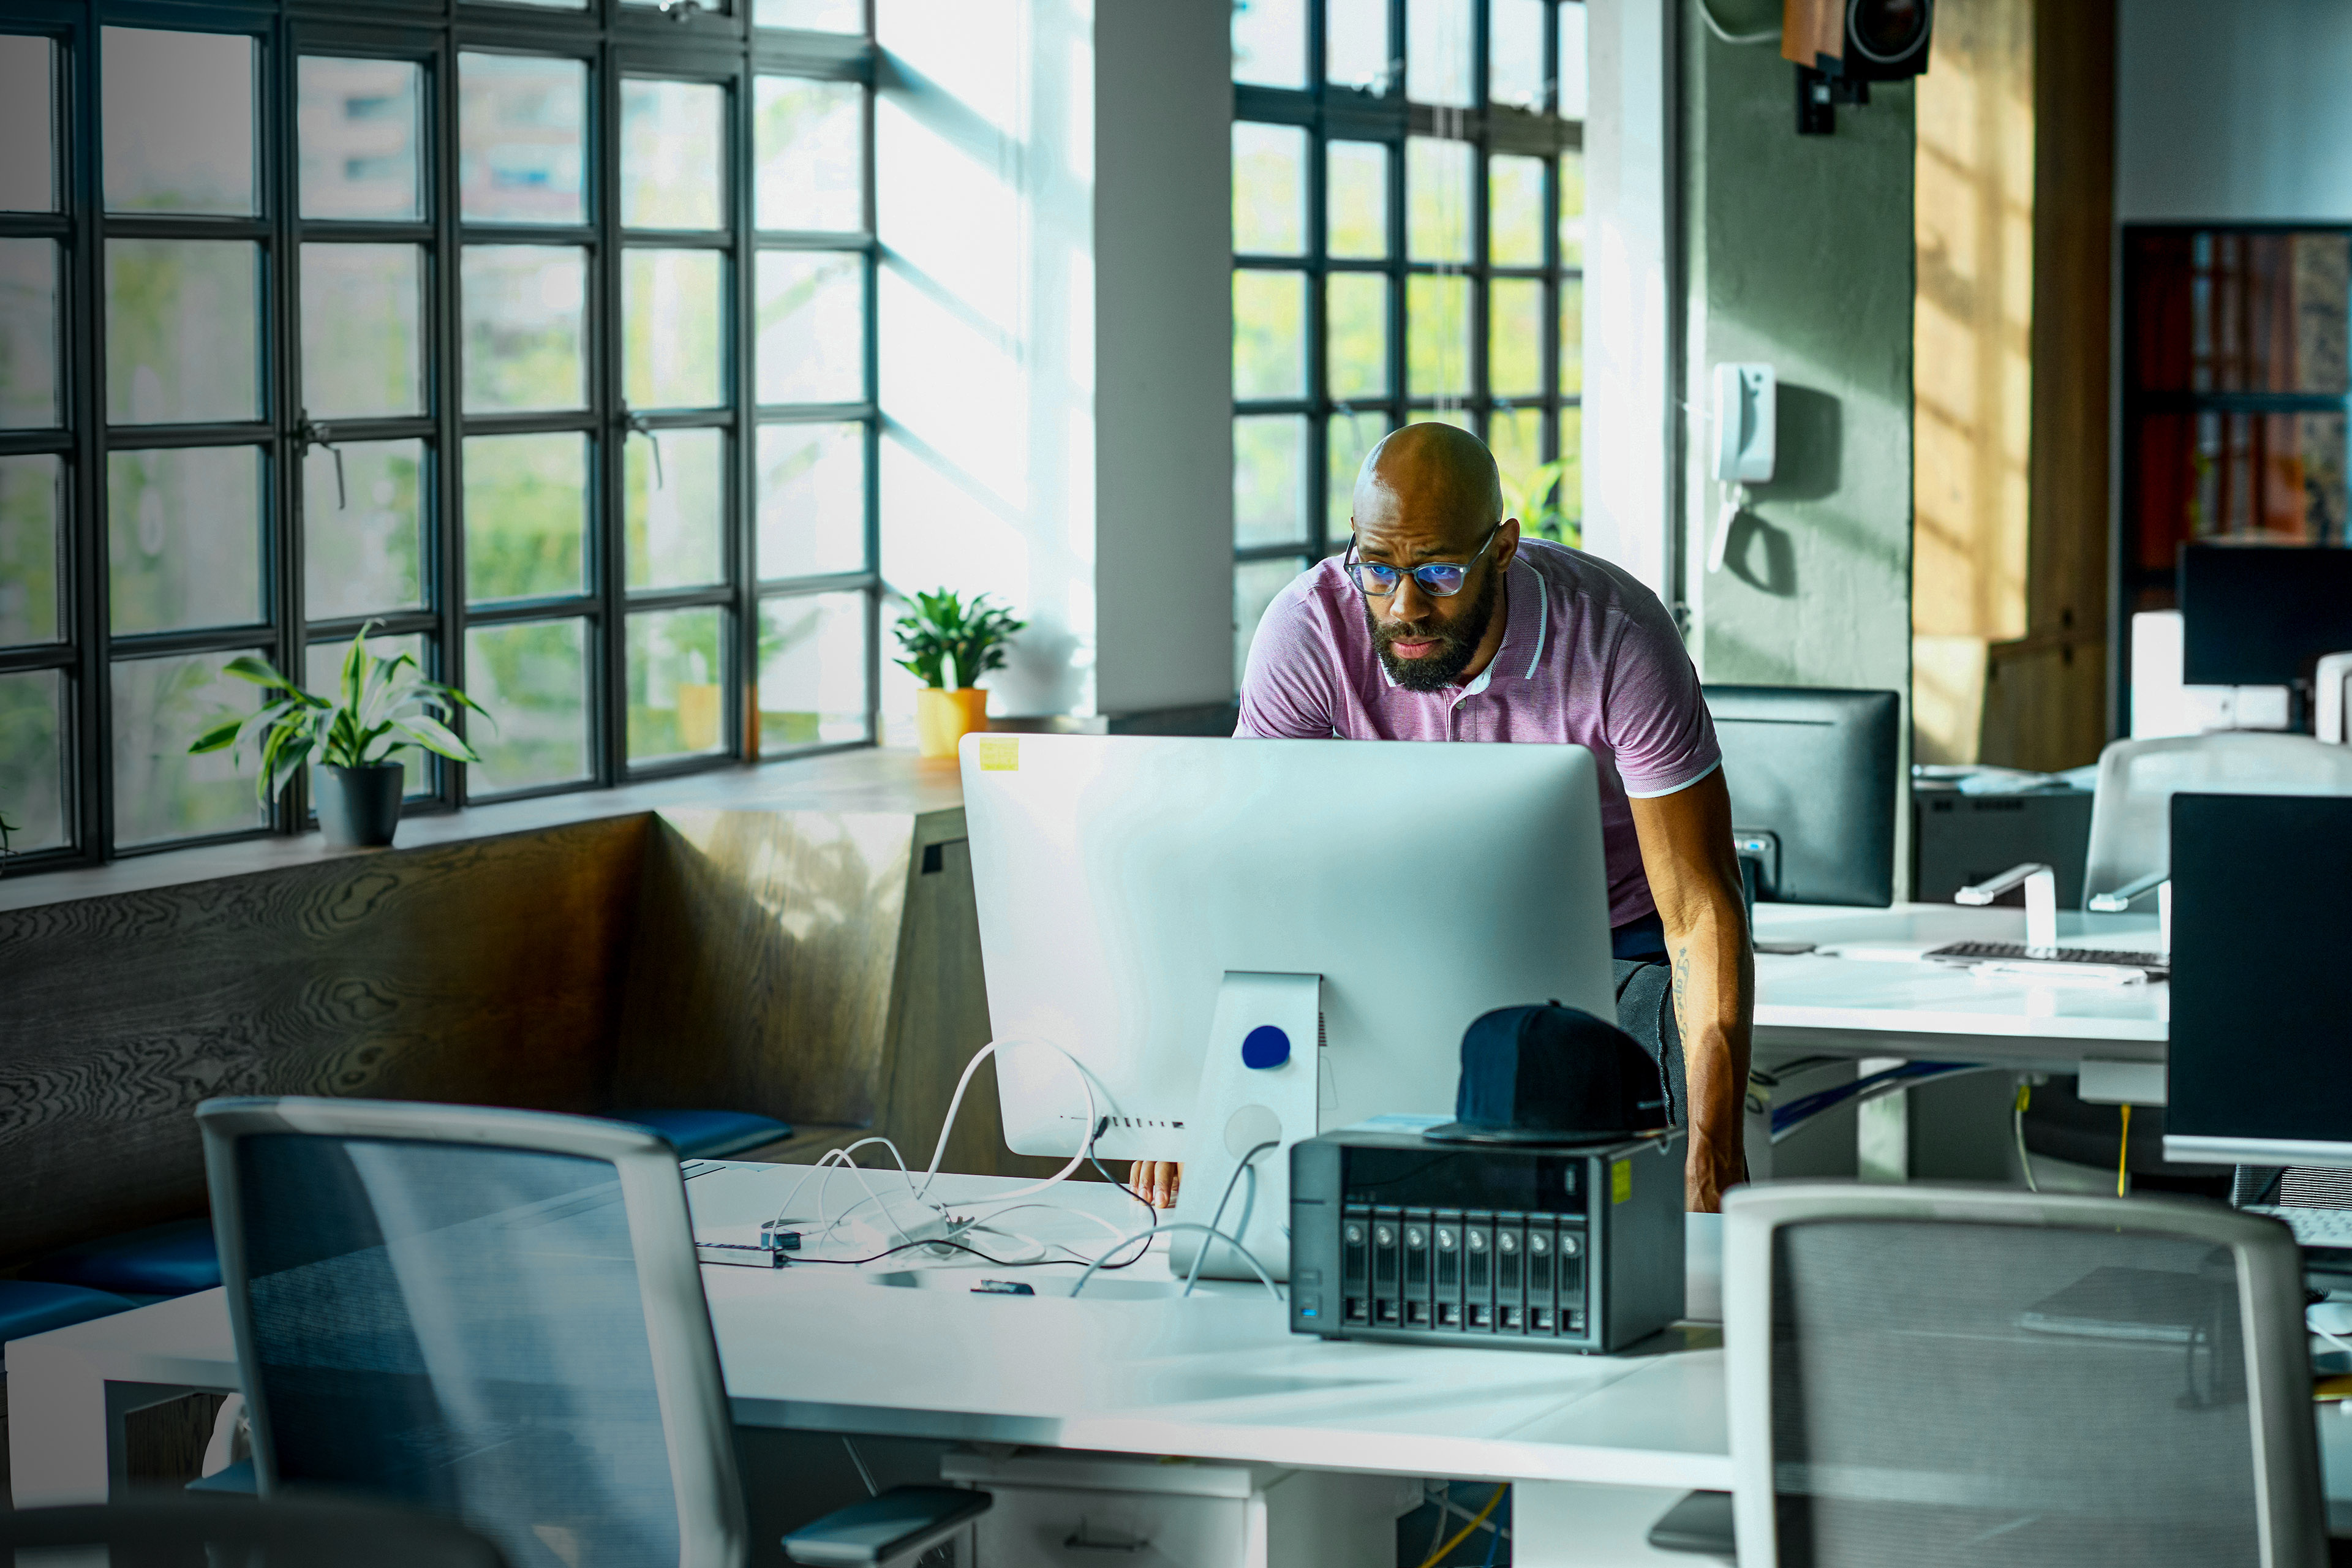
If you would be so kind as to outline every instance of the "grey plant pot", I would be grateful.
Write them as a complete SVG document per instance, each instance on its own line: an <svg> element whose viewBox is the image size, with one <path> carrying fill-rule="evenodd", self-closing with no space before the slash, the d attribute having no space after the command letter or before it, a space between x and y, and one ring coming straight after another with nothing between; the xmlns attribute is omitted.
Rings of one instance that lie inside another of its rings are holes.
<svg viewBox="0 0 2352 1568"><path fill-rule="evenodd" d="M318 769L318 815L328 846L341 848L391 846L399 822L405 774L401 763L394 761L353 769L324 764Z"/></svg>

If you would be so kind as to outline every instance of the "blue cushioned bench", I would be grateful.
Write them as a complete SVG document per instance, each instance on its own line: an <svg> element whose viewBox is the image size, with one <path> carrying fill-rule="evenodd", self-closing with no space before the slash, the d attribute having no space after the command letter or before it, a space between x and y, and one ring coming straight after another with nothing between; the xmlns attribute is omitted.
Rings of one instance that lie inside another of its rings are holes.
<svg viewBox="0 0 2352 1568"><path fill-rule="evenodd" d="M129 1310L138 1304L121 1296L66 1284L20 1279L0 1279L0 1344Z"/></svg>
<svg viewBox="0 0 2352 1568"><path fill-rule="evenodd" d="M149 1299L183 1296L218 1287L222 1278L209 1218L196 1218L141 1228L73 1245L43 1257L22 1271L25 1279Z"/></svg>
<svg viewBox="0 0 2352 1568"><path fill-rule="evenodd" d="M646 1127L669 1142L681 1157L719 1159L791 1138L792 1127L772 1118L741 1111L694 1109L638 1109L612 1110L602 1113L608 1119Z"/></svg>

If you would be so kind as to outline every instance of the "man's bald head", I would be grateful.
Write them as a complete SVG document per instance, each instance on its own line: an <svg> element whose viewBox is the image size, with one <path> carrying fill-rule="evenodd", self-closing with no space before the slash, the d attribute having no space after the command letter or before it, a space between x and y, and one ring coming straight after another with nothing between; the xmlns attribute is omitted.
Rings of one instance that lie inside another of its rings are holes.
<svg viewBox="0 0 2352 1568"><path fill-rule="evenodd" d="M1408 520L1465 542L1480 540L1502 520L1504 503L1497 466L1487 447L1475 437L1449 424L1424 422L1406 426L1384 437L1367 456L1355 483L1351 507L1360 531L1381 530Z"/></svg>

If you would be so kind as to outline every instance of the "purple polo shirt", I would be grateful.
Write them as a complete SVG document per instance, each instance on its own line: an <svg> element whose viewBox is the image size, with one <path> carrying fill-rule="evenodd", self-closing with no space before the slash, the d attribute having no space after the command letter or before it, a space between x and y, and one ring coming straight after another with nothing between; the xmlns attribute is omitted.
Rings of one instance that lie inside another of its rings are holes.
<svg viewBox="0 0 2352 1568"><path fill-rule="evenodd" d="M1612 926L1654 911L1627 798L1667 795L1697 782L1719 766L1720 754L1698 678L1665 609L1651 590L1609 562L1549 542L1524 538L1505 581L1507 626L1501 646L1487 669L1468 683L1429 693L1405 689L1390 679L1373 647L1360 595L1333 557L1302 574L1272 601L1255 632L1242 685L1237 736L1575 743L1589 748L1597 763Z"/></svg>

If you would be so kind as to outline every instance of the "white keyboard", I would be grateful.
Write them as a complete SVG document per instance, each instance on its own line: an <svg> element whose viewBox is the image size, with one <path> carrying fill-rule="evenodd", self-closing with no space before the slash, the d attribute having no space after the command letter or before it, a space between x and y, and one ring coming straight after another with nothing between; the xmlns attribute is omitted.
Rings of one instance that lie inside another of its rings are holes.
<svg viewBox="0 0 2352 1568"><path fill-rule="evenodd" d="M2282 1220L2290 1226L2299 1246L2309 1247L2352 1249L2352 1209L2248 1205L2243 1212L2263 1215Z"/></svg>

